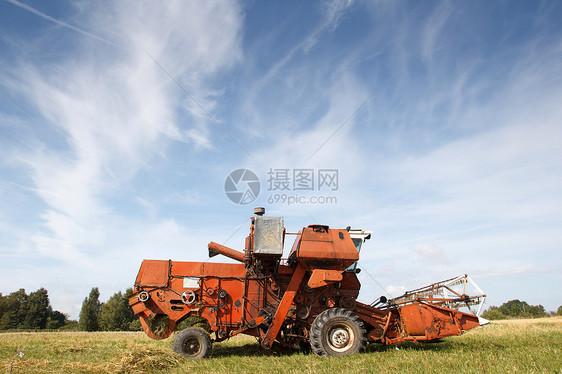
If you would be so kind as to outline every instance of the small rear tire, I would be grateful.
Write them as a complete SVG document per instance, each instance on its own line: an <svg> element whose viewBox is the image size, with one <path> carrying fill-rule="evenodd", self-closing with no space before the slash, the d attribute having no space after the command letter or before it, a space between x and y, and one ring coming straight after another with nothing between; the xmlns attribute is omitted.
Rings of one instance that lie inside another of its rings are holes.
<svg viewBox="0 0 562 374"><path fill-rule="evenodd" d="M192 327L181 330L175 338L173 344L173 351L188 359L196 359L210 356L211 352L211 341L208 333L201 328Z"/></svg>

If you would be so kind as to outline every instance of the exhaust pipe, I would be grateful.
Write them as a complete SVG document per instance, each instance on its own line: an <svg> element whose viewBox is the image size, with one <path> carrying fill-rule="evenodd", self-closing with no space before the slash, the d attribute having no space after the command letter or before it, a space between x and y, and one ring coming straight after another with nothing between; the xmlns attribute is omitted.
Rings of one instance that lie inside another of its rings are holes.
<svg viewBox="0 0 562 374"><path fill-rule="evenodd" d="M213 257L219 254L221 254L240 262L244 263L244 253L219 244L211 241L208 245L209 257Z"/></svg>

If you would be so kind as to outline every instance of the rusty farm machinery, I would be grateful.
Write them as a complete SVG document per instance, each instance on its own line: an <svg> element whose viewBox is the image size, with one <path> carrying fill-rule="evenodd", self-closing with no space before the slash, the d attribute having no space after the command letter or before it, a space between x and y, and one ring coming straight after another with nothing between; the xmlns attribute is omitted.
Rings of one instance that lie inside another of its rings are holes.
<svg viewBox="0 0 562 374"><path fill-rule="evenodd" d="M393 299L382 297L369 305L357 301L360 288L357 264L361 247L372 234L359 229L333 229L323 225L311 225L294 234L295 239L287 259L281 259L286 234L283 217L266 217L264 208L256 208L243 252L212 242L208 244L209 256L223 254L239 263L185 262L166 260L143 260L129 302L148 336L155 339L168 338L180 322L191 316L203 317L209 325L207 331L197 327L189 327L177 333L173 345L174 351L188 358L198 358L210 355L212 342L219 342L239 334L255 336L263 348L270 349L275 341L286 346L300 345L304 349L310 349L319 356L342 356L362 351L368 342L391 344L404 341L426 342L461 333L480 325L478 314L486 296L467 275L454 278L412 291ZM476 294L467 295L467 286L477 290ZM467 312L458 310L461 306L467 308ZM473 314L471 307L477 307L478 311Z"/></svg>

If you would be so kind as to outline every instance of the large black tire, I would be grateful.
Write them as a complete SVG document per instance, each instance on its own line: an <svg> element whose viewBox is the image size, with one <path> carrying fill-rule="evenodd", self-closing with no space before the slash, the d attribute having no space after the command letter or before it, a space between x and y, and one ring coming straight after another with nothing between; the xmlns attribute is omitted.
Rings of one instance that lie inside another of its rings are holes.
<svg viewBox="0 0 562 374"><path fill-rule="evenodd" d="M208 333L203 329L195 327L191 327L185 329L178 333L173 343L173 351L188 359L195 359L207 357L211 354L211 341Z"/></svg>
<svg viewBox="0 0 562 374"><path fill-rule="evenodd" d="M324 311L316 317L312 324L309 336L312 350L317 356L334 356L339 357L360 352L364 350L366 343L366 331L361 320L355 314L348 310L339 308L333 308Z"/></svg>

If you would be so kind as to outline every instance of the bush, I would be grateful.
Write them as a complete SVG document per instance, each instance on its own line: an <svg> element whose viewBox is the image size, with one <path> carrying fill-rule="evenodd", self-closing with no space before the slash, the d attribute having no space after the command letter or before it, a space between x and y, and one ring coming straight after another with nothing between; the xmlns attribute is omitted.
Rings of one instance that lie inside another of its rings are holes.
<svg viewBox="0 0 562 374"><path fill-rule="evenodd" d="M489 320L498 320L507 319L507 317L499 311L497 307L492 307L486 311L482 314L482 317Z"/></svg>
<svg viewBox="0 0 562 374"><path fill-rule="evenodd" d="M60 321L54 320L49 320L46 324L46 329L53 330L58 329L64 325L59 322Z"/></svg>
<svg viewBox="0 0 562 374"><path fill-rule="evenodd" d="M79 326L78 321L72 320L68 320L65 324L58 329L60 331L77 331L79 330Z"/></svg>
<svg viewBox="0 0 562 374"><path fill-rule="evenodd" d="M135 318L129 325L129 330L132 331L142 331L143 329L139 318Z"/></svg>

